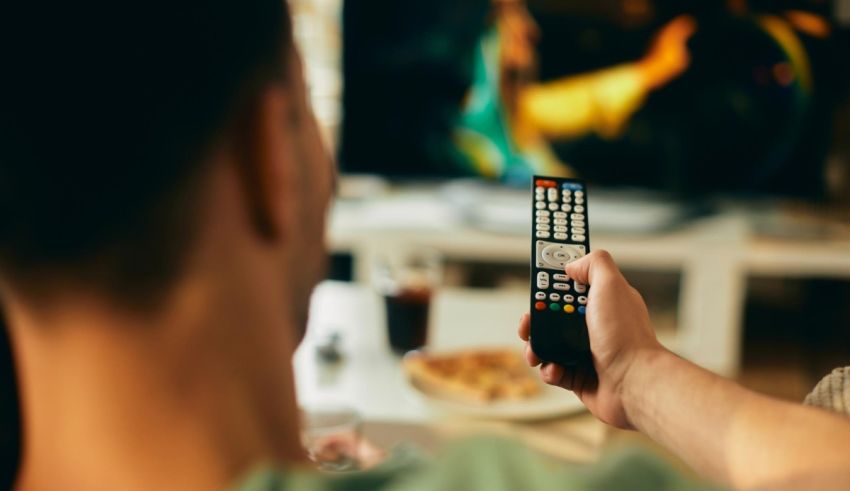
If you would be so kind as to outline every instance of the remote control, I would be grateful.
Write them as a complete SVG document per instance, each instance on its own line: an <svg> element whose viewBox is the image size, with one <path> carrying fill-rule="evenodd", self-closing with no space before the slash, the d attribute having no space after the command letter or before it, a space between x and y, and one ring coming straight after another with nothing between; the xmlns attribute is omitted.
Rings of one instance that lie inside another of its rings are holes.
<svg viewBox="0 0 850 491"><path fill-rule="evenodd" d="M581 180L537 176L533 177L531 268L531 331L530 340L533 351L541 360L567 366L591 363L591 357L585 315L587 302L588 286L574 281L565 272L566 265L590 252L586 188Z"/></svg>

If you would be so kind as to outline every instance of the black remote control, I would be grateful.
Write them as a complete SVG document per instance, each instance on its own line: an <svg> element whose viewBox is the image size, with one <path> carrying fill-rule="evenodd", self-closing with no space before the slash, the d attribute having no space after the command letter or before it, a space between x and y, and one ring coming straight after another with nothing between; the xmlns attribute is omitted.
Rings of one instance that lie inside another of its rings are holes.
<svg viewBox="0 0 850 491"><path fill-rule="evenodd" d="M534 176L532 184L533 199L532 206L531 275L531 345L534 352L541 360L567 366L591 363L590 350L585 315L587 302L588 286L574 281L563 270L567 264L589 253L589 232L585 185L581 180L550 177Z"/></svg>

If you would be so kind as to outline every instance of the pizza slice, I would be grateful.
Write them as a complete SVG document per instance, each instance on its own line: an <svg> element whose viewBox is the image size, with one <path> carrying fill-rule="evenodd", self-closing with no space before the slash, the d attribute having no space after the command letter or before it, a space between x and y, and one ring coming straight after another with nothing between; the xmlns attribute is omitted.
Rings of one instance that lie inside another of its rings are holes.
<svg viewBox="0 0 850 491"><path fill-rule="evenodd" d="M412 382L425 391L446 397L474 403L485 403L500 400L520 400L536 396L541 390L541 385L518 353L507 349L476 349L440 354L413 354L404 359L404 368Z"/></svg>

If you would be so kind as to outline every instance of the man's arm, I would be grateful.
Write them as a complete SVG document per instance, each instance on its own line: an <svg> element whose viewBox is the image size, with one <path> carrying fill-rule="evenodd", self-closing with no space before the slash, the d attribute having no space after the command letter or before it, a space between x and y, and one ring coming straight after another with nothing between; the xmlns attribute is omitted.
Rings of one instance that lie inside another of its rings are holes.
<svg viewBox="0 0 850 491"><path fill-rule="evenodd" d="M850 421L826 411L780 401L750 391L678 357L662 347L656 340L643 299L627 282L607 252L597 251L567 266L566 270L575 280L590 284L587 321L597 376L583 371L572 371L553 364L542 364L540 370L543 381L575 391L595 416L606 422L622 428L637 429L669 448L709 478L742 489L850 489ZM529 333L528 315L520 324L520 336L527 341ZM541 364L528 345L527 360L534 366Z"/></svg>

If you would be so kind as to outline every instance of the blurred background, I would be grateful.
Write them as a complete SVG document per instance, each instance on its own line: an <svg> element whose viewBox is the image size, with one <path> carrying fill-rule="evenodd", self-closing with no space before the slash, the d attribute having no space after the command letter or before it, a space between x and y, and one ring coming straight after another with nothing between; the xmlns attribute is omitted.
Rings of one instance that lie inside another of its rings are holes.
<svg viewBox="0 0 850 491"><path fill-rule="evenodd" d="M385 287L384 257L429 252L429 293L426 298L427 347L434 349L514 344L516 321L529 305L530 181L534 173L587 179L591 247L608 249L646 299L661 340L678 354L763 392L798 402L832 367L850 364L850 67L850 0L596 0L435 0L414 3L383 0L295 0L291 3L315 112L340 169L340 185L328 232L333 257L330 281L318 288L307 342L298 357L299 397L306 401L336 400L355 407L366 419L419 421L436 416L419 401L396 392L398 357L387 350ZM591 448L625 436L609 433L598 437L581 436Z"/></svg>

